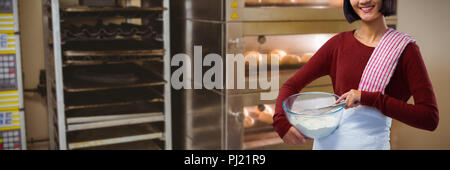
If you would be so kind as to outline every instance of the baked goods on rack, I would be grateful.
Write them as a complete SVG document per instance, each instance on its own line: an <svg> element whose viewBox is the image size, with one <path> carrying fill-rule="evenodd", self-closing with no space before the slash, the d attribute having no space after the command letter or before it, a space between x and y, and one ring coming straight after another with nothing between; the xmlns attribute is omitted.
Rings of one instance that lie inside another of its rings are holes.
<svg viewBox="0 0 450 170"><path fill-rule="evenodd" d="M301 58L301 63L306 63L313 57L314 53L306 53L302 55Z"/></svg>
<svg viewBox="0 0 450 170"><path fill-rule="evenodd" d="M299 56L295 55L287 55L283 57L280 62L280 65L297 65L301 64L301 58Z"/></svg>
<svg viewBox="0 0 450 170"><path fill-rule="evenodd" d="M256 66L260 63L262 62L262 55L257 51L249 51L244 53L245 65L250 66Z"/></svg>
<svg viewBox="0 0 450 170"><path fill-rule="evenodd" d="M255 111L255 112L258 116L258 120L264 123L271 124L273 123L273 119L274 113L273 109L268 105L263 104L261 105L256 106Z"/></svg>
<svg viewBox="0 0 450 170"><path fill-rule="evenodd" d="M244 109L244 119L243 124L244 128L248 128L253 126L255 124L255 120L250 116L248 110L246 109Z"/></svg>

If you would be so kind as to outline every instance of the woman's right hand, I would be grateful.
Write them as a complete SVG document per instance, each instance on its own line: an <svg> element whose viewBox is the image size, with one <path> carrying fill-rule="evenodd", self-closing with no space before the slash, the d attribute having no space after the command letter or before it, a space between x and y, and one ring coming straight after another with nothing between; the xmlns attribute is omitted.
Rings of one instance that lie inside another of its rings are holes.
<svg viewBox="0 0 450 170"><path fill-rule="evenodd" d="M300 132L292 126L284 136L282 139L283 139L284 143L291 145L295 145L302 144L306 143L307 140L312 140L308 138L302 136Z"/></svg>

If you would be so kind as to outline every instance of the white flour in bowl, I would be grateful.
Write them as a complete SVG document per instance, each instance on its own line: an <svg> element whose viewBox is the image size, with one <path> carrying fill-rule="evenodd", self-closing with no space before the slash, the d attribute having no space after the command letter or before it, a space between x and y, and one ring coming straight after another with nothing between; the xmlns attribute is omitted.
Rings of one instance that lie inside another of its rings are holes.
<svg viewBox="0 0 450 170"><path fill-rule="evenodd" d="M337 127L339 122L337 118L332 116L320 117L306 117L292 116L292 122L294 122L294 126L301 129L298 129L305 135L309 137L320 137L327 134L328 133L333 130Z"/></svg>

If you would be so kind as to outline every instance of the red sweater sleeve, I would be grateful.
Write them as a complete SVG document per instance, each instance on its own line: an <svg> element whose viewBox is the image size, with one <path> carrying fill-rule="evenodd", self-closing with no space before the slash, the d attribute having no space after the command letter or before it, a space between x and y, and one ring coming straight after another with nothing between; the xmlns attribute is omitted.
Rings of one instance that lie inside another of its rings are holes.
<svg viewBox="0 0 450 170"><path fill-rule="evenodd" d="M361 104L375 107L385 115L414 127L431 131L436 129L439 121L439 117L437 105L431 82L428 75L425 65L420 52L419 48L415 43L411 43L407 47L401 57L403 57L402 68L404 69L397 71L402 71L405 76L406 74L409 89L414 99L414 104L409 104L406 102L383 94L379 92L362 92L361 99Z"/></svg>
<svg viewBox="0 0 450 170"><path fill-rule="evenodd" d="M284 111L282 107L282 102L291 95L299 93L304 87L313 81L318 78L329 74L332 61L331 59L335 44L334 38L332 38L319 49L311 59L294 74L294 76L289 79L283 85L280 89L278 97L276 101L275 112L273 119L274 119L273 126L275 130L279 135L282 138L286 133L292 125L288 121Z"/></svg>

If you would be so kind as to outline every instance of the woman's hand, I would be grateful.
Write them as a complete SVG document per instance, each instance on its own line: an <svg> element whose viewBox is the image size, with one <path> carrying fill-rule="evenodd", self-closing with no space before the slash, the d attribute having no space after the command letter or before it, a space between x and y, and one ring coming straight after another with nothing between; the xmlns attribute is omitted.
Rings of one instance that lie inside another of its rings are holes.
<svg viewBox="0 0 450 170"><path fill-rule="evenodd" d="M353 89L348 92L342 95L336 102L336 104L341 102L341 101L345 99L345 104L346 102L345 109L347 109L359 106L360 105L361 95L361 91L355 90L354 91Z"/></svg>
<svg viewBox="0 0 450 170"><path fill-rule="evenodd" d="M293 127L290 127L290 128L287 133L286 133L282 139L283 139L284 143L291 145L303 144L308 140L312 140L309 138L303 137L299 131Z"/></svg>

